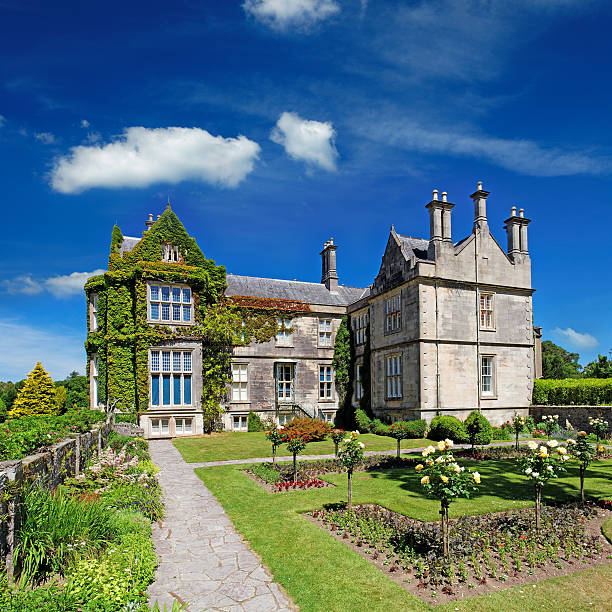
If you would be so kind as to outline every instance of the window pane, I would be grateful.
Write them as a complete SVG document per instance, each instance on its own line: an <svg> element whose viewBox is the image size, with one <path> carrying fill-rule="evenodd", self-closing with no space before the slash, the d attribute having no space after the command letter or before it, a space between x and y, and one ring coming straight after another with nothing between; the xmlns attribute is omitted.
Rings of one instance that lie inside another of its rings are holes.
<svg viewBox="0 0 612 612"><path fill-rule="evenodd" d="M170 319L170 305L168 304L162 304L162 320L169 321Z"/></svg>
<svg viewBox="0 0 612 612"><path fill-rule="evenodd" d="M154 371L159 371L159 351L151 351L151 370Z"/></svg>
<svg viewBox="0 0 612 612"><path fill-rule="evenodd" d="M162 354L162 370L165 372L170 372L170 352L168 351L163 351Z"/></svg>
<svg viewBox="0 0 612 612"><path fill-rule="evenodd" d="M151 380L152 380L151 385L151 403L154 407L159 405L159 375L152 375Z"/></svg>
<svg viewBox="0 0 612 612"><path fill-rule="evenodd" d="M175 432L178 434L183 432L183 420L181 419L176 419L175 422Z"/></svg>
<svg viewBox="0 0 612 612"><path fill-rule="evenodd" d="M169 420L165 419L162 419L161 422L161 428L162 434L165 433L169 433Z"/></svg>
<svg viewBox="0 0 612 612"><path fill-rule="evenodd" d="M151 319L155 320L159 320L159 304L157 303L151 303L151 307L150 305L151 311Z"/></svg>
<svg viewBox="0 0 612 612"><path fill-rule="evenodd" d="M161 297L162 301L169 302L170 300L170 288L168 287L161 287Z"/></svg>
<svg viewBox="0 0 612 612"><path fill-rule="evenodd" d="M180 302L181 300L181 289L178 287L173 287L172 290L172 301L175 302Z"/></svg>
<svg viewBox="0 0 612 612"><path fill-rule="evenodd" d="M183 321L187 322L191 321L191 306L183 306Z"/></svg>
<svg viewBox="0 0 612 612"><path fill-rule="evenodd" d="M159 434L160 432L160 424L159 419L153 419L155 420L151 420L151 430L152 434Z"/></svg>
<svg viewBox="0 0 612 612"><path fill-rule="evenodd" d="M172 355L173 367L173 371L176 372L180 372L181 370L181 352L174 351Z"/></svg>
<svg viewBox="0 0 612 612"><path fill-rule="evenodd" d="M190 303L191 301L191 291L189 288L185 288L182 290L183 302L186 303Z"/></svg>
<svg viewBox="0 0 612 612"><path fill-rule="evenodd" d="M191 372L192 368L192 357L191 352L185 352L183 353L184 363L184 372Z"/></svg>
<svg viewBox="0 0 612 612"><path fill-rule="evenodd" d="M181 321L181 306L179 305L174 304L173 303L172 308L173 321Z"/></svg>
<svg viewBox="0 0 612 612"><path fill-rule="evenodd" d="M157 286L151 286L150 289L150 294L151 298L150 299L155 301L159 300L159 287Z"/></svg>
<svg viewBox="0 0 612 612"><path fill-rule="evenodd" d="M170 375L163 375L163 405L170 405Z"/></svg>
<svg viewBox="0 0 612 612"><path fill-rule="evenodd" d="M186 374L183 378L183 395L184 399L183 401L183 405L191 405L192 401L191 396L191 376Z"/></svg>
<svg viewBox="0 0 612 612"><path fill-rule="evenodd" d="M184 422L184 432L189 434L192 433L192 419L185 419Z"/></svg>
<svg viewBox="0 0 612 612"><path fill-rule="evenodd" d="M180 375L175 375L173 378L173 401L174 405L181 405L181 380Z"/></svg>

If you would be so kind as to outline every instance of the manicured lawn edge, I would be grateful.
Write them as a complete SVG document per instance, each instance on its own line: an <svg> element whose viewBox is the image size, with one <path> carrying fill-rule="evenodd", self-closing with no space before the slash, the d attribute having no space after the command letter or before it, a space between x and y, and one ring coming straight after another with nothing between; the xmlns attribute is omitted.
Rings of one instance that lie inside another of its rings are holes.
<svg viewBox="0 0 612 612"><path fill-rule="evenodd" d="M394 609L409 610L428 610L430 606L409 594L352 551L300 515L304 512L346 498L345 488L323 489L274 495L266 492L240 472L243 466L224 466L212 468L200 468L195 471L225 508L239 533L247 540L302 611L351 611L365 608L373 611ZM439 608L443 610L492 610L507 609L534 610L563 604L570 610L605 609L612 586L612 565L570 576L546 580L532 586L518 587L491 595L483 595L461 602L453 602ZM575 489L573 482L558 483L564 493L573 496ZM363 498L357 481L354 495L356 504L376 500ZM499 510L514 507L507 498L492 509ZM521 499L519 506L530 505L528 499ZM433 514L433 508L423 508L425 514ZM503 485L498 483L494 490L498 492ZM592 576L592 580L585 580L584 576Z"/></svg>
<svg viewBox="0 0 612 612"><path fill-rule="evenodd" d="M612 543L612 518L608 518L604 522L602 526L602 531L604 535L608 540L608 541Z"/></svg>

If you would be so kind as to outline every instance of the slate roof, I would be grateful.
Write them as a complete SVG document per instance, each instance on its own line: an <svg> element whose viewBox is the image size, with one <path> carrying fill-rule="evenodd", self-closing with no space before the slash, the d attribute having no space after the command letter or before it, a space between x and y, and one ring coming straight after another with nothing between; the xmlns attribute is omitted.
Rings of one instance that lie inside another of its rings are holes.
<svg viewBox="0 0 612 612"><path fill-rule="evenodd" d="M428 252L429 240L396 234L398 237L408 257L412 257L414 255L417 259L428 260Z"/></svg>
<svg viewBox="0 0 612 612"><path fill-rule="evenodd" d="M136 245L142 238L138 237L134 237L124 236L124 238L119 251L121 255L125 252L132 251Z"/></svg>
<svg viewBox="0 0 612 612"><path fill-rule="evenodd" d="M311 304L338 306L346 306L358 300L366 295L369 289L339 286L337 291L330 291L321 283L306 282L243 276L228 274L226 296L248 296L265 298L295 300Z"/></svg>

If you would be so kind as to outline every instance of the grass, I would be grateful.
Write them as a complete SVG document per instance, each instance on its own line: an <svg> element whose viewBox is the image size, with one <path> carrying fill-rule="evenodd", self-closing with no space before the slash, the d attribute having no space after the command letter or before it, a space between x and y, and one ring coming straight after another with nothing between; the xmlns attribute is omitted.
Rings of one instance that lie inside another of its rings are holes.
<svg viewBox="0 0 612 612"><path fill-rule="evenodd" d="M608 540L611 544L612 542L612 517L605 520L602 526L602 531L604 535Z"/></svg>
<svg viewBox="0 0 612 612"><path fill-rule="evenodd" d="M221 432L210 435L186 438L176 438L172 441L187 463L192 463L238 459L245 459L265 457L271 457L271 444L266 440L264 432ZM368 451L396 450L396 440L390 437L371 434L362 434L359 439L364 442ZM313 442L309 443L303 454L314 455L334 454L334 444L330 439L320 442ZM412 439L402 441L402 449L419 448L434 443L427 439ZM277 456L286 456L290 454L284 444L277 449Z"/></svg>
<svg viewBox="0 0 612 612"><path fill-rule="evenodd" d="M431 610L431 606L412 596L355 553L303 517L301 513L346 499L346 476L342 474L325 476L339 487L272 495L241 473L241 465L201 468L195 471L226 509L235 526L274 574L274 578L284 587L302 612L323 610L337 612L367 609L371 612L393 610ZM612 586L612 566L605 566L570 576L539 582L536 587L524 586L441 606L440 610L472 610L477 611L558 609L560 605L569 610L605 609L609 602L609 593ZM422 497L416 473L410 469L359 473L355 475L353 497L355 503L375 502L419 519L434 520L438 518L438 504ZM471 500L461 500L450 505L453 516L531 506L531 490L525 478L516 473L516 462L512 460L479 462L478 469L484 478L480 493ZM592 465L586 485L587 495L597 498L609 493L612 459ZM545 488L545 499L574 500L578 497L578 472L572 467L565 478L553 481Z"/></svg>

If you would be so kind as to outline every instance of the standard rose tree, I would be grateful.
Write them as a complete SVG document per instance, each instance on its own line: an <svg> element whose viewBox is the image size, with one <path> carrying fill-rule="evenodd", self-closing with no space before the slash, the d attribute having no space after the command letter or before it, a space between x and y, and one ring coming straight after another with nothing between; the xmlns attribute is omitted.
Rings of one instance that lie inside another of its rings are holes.
<svg viewBox="0 0 612 612"><path fill-rule="evenodd" d="M396 439L397 443L397 457L399 460L401 449L400 451L401 440L407 439L411 437L411 431L407 423L401 422L396 422L390 426L388 431L388 435Z"/></svg>
<svg viewBox="0 0 612 612"><path fill-rule="evenodd" d="M443 540L443 549L445 558L449 556L448 529L449 518L448 511L450 503L459 496L469 498L470 494L476 489L481 480L480 474L476 471L472 472L457 464L450 450L454 444L451 439L438 442L437 447L430 446L422 451L422 455L425 459L424 464L418 464L415 469L420 473L421 482L428 496L441 501L441 520Z"/></svg>
<svg viewBox="0 0 612 612"><path fill-rule="evenodd" d="M515 435L515 448L518 452L519 448L519 436L522 431L526 428L526 418L515 413L511 422L510 423L510 427Z"/></svg>
<svg viewBox="0 0 612 612"><path fill-rule="evenodd" d="M283 443L283 435L281 430L275 428L266 432L266 436L267 440L271 442L272 446L272 462L275 466L276 458L276 453L277 447Z"/></svg>
<svg viewBox="0 0 612 612"><path fill-rule="evenodd" d="M607 432L608 428L608 422L600 417L592 418L594 417L589 417L589 423L591 432L595 434L597 439L596 442L598 448L598 452L603 452L599 450L600 443L600 439L604 438Z"/></svg>
<svg viewBox="0 0 612 612"><path fill-rule="evenodd" d="M334 441L335 453L336 457L338 457L338 450L340 442L345 438L347 432L342 429L333 429L331 432L331 436L333 443Z"/></svg>
<svg viewBox="0 0 612 612"><path fill-rule="evenodd" d="M535 506L536 528L539 532L540 525L541 495L543 486L552 478L558 478L559 474L565 471L563 465L565 461L569 459L567 448L561 445L555 440L549 440L546 444L540 445L532 440L528 444L529 454L525 457L519 460L525 475L532 481L534 486Z"/></svg>
<svg viewBox="0 0 612 612"><path fill-rule="evenodd" d="M348 493L347 504L349 511L352 509L352 476L354 468L363 460L364 454L364 444L358 438L360 432L354 431L347 435L340 443L338 453L338 459L341 464L347 468L348 486Z"/></svg>
<svg viewBox="0 0 612 612"><path fill-rule="evenodd" d="M588 441L586 432L580 431L577 436L577 440L569 439L568 442L568 449L571 453L579 462L580 487L581 503L585 504L584 491L584 478L586 470L593 459L595 455L595 451Z"/></svg>
<svg viewBox="0 0 612 612"><path fill-rule="evenodd" d="M293 481L297 483L297 455L305 449L307 444L301 436L294 432L288 432L282 435L282 441L287 444L287 449L293 454Z"/></svg>

